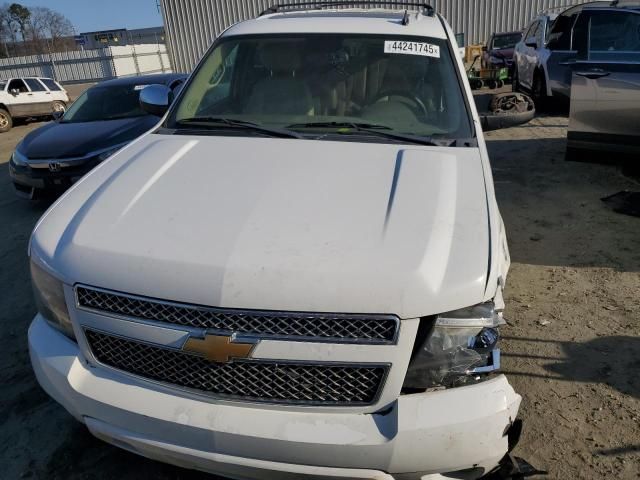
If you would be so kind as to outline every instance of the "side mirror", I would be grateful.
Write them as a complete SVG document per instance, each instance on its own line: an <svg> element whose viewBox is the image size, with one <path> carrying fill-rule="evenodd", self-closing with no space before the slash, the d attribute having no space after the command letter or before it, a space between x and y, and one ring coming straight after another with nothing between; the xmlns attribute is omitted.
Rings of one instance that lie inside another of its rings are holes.
<svg viewBox="0 0 640 480"><path fill-rule="evenodd" d="M529 47L536 48L538 47L537 41L535 37L530 37L525 41L525 45Z"/></svg>
<svg viewBox="0 0 640 480"><path fill-rule="evenodd" d="M52 117L55 122L59 122L63 116L64 115L64 111L55 111L52 113Z"/></svg>
<svg viewBox="0 0 640 480"><path fill-rule="evenodd" d="M12 89L11 88L10 92L13 96L17 96L20 92L19 89L14 89L16 88Z"/></svg>
<svg viewBox="0 0 640 480"><path fill-rule="evenodd" d="M141 108L148 113L160 117L164 115L168 109L171 101L172 92L170 88L164 85L156 84L148 85L140 91L139 100Z"/></svg>
<svg viewBox="0 0 640 480"><path fill-rule="evenodd" d="M486 45L482 47L482 51L485 52L489 51L488 50L488 48Z"/></svg>

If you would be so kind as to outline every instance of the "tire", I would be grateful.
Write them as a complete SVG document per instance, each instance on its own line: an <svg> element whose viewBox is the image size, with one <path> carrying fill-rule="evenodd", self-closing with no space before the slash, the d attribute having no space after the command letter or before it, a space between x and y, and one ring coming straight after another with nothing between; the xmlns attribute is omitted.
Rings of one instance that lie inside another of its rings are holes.
<svg viewBox="0 0 640 480"><path fill-rule="evenodd" d="M489 80L488 85L489 88L493 90L494 89L496 89L498 85L497 81L492 79L493 80Z"/></svg>
<svg viewBox="0 0 640 480"><path fill-rule="evenodd" d="M504 87L505 83L503 80L497 80L497 88L499 88L499 89Z"/></svg>
<svg viewBox="0 0 640 480"><path fill-rule="evenodd" d="M565 161L571 161L575 162L579 161L580 157L580 153L578 149L571 147L567 147L565 153Z"/></svg>
<svg viewBox="0 0 640 480"><path fill-rule="evenodd" d="M512 90L515 94L521 91L521 87L520 86L518 72L517 67L514 67L512 78Z"/></svg>
<svg viewBox="0 0 640 480"><path fill-rule="evenodd" d="M5 108L0 108L0 133L8 132L12 128L13 124L13 120L11 115Z"/></svg>
<svg viewBox="0 0 640 480"><path fill-rule="evenodd" d="M536 105L536 109L539 111L545 111L548 101L546 83L545 79L543 75L540 71L537 71L534 76L532 88L532 97Z"/></svg>
<svg viewBox="0 0 640 480"><path fill-rule="evenodd" d="M66 105L64 102L60 101L53 101L51 105L52 112L65 112L66 110Z"/></svg>
<svg viewBox="0 0 640 480"><path fill-rule="evenodd" d="M521 125L527 123L533 119L535 115L534 101L526 95L519 93L500 93L494 95L489 105L489 112L481 114L481 122L484 131L488 131L506 128Z"/></svg>
<svg viewBox="0 0 640 480"><path fill-rule="evenodd" d="M535 110L534 110L524 112L511 114L489 114L481 116L481 123L484 131L491 131L522 125L527 123L535 117Z"/></svg>

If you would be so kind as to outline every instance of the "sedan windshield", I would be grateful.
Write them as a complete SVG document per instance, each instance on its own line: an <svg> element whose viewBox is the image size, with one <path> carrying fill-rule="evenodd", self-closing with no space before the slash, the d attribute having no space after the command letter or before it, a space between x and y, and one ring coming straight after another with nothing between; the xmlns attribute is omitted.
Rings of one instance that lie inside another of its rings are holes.
<svg viewBox="0 0 640 480"><path fill-rule="evenodd" d="M86 91L75 101L64 115L62 119L62 123L74 123L121 119L142 116L147 114L141 109L139 102L139 94L144 85L117 85L113 86L96 86L91 88Z"/></svg>
<svg viewBox="0 0 640 480"><path fill-rule="evenodd" d="M517 43L522 39L522 33L514 33L516 34L500 35L496 36L493 40L492 49L505 49L514 48Z"/></svg>
<svg viewBox="0 0 640 480"><path fill-rule="evenodd" d="M255 127L278 128L282 137L283 130L324 138L322 134L333 133L376 137L380 141L404 141L429 144L431 139L447 139L468 138L472 136L471 121L451 54L446 40L417 37L389 37L369 35L316 35L232 37L223 40L209 52L169 116L166 126L173 129L207 129L217 134L234 129L236 134L265 134Z"/></svg>

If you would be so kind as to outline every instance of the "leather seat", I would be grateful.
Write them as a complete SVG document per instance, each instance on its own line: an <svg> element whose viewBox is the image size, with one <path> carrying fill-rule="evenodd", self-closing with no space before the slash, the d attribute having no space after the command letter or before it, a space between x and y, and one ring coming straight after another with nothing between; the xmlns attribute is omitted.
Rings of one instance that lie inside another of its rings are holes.
<svg viewBox="0 0 640 480"><path fill-rule="evenodd" d="M264 45L258 55L261 62L270 73L268 77L257 82L244 108L244 113L286 115L313 115L314 109L313 101L308 87L302 79L296 76L299 72L302 63L300 52L288 43L282 42L275 42Z"/></svg>

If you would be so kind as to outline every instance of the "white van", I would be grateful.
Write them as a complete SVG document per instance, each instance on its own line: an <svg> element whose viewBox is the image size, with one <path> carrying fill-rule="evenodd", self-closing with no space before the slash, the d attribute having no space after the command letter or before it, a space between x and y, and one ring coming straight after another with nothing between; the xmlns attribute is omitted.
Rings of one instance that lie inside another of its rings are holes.
<svg viewBox="0 0 640 480"><path fill-rule="evenodd" d="M499 327L503 322L503 291L510 261L480 122L449 25L429 8L413 10L307 8L272 8L261 17L232 26L214 42L157 128L128 145L77 183L45 214L35 229L28 249L39 312L28 331L31 359L39 382L47 392L101 439L145 456L234 478L268 479L337 478L371 479L478 478L498 468L516 442L521 427L516 418L521 399L500 372ZM162 85L142 89L141 102L151 112L167 110L171 93Z"/></svg>

